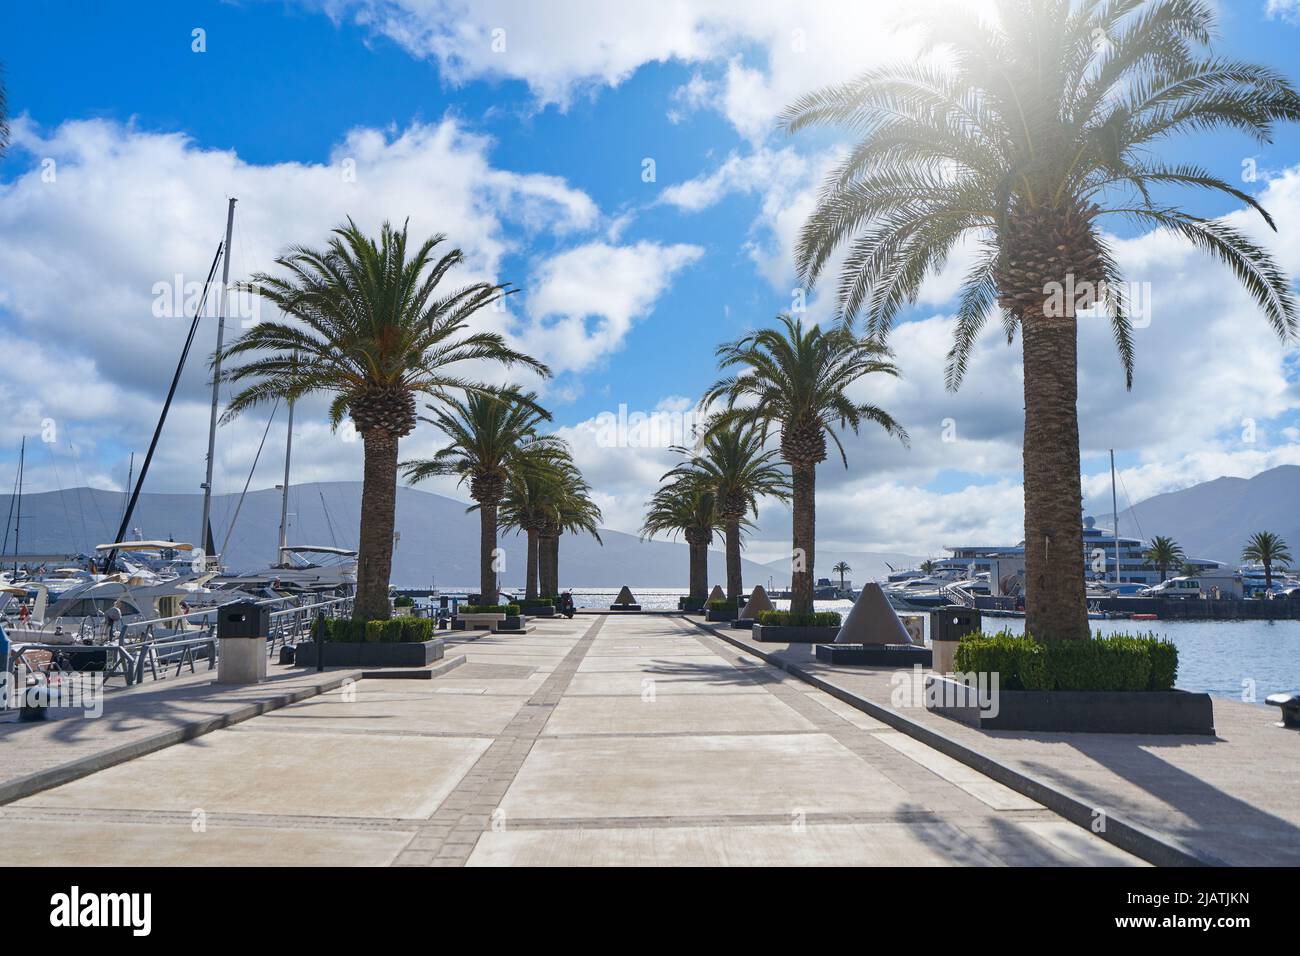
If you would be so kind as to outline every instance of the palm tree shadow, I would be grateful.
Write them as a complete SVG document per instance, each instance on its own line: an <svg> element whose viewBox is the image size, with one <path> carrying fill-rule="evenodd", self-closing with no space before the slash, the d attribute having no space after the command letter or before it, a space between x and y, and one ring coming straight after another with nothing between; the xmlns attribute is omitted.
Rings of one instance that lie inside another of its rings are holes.
<svg viewBox="0 0 1300 956"><path fill-rule="evenodd" d="M1184 736L1170 737L1117 734L1072 734L1066 743L1088 759L1158 801L1162 809L1157 820L1152 818L1152 808L1118 795L1108 778L1092 779L1070 772L1063 763L1047 763L1037 760L1020 762L1024 769L1074 795L1102 812L1109 810L1170 837L1194 855L1210 863L1241 865L1300 865L1300 827L1218 787L1164 759L1156 751L1169 748L1210 747L1227 743L1221 738ZM1044 739L1040 736L995 731L990 734L1007 738Z"/></svg>
<svg viewBox="0 0 1300 956"><path fill-rule="evenodd" d="M752 666L735 666L731 664L715 664L657 660L651 666L644 668L644 672L654 675L662 675L672 682L693 683L706 683L717 686L757 686L782 682L780 676L761 664Z"/></svg>

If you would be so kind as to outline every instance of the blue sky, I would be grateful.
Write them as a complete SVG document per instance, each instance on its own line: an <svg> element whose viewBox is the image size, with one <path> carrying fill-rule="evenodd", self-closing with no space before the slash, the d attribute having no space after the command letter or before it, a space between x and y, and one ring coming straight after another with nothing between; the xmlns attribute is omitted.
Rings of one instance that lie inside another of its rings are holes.
<svg viewBox="0 0 1300 956"><path fill-rule="evenodd" d="M0 475L11 473L20 435L37 442L44 421L57 422L58 437L29 458L28 487L122 486L129 452L142 453L185 329L182 319L150 319L151 286L176 274L201 278L222 231L227 194L241 197L232 265L241 278L290 242L316 243L345 212L369 225L410 214L415 232L449 231L480 275L520 286L510 314L493 320L560 369L545 396L597 488L612 527L635 529L644 495L673 458L664 448L606 448L593 438L601 413L683 408L714 377L713 347L789 309L794 278L788 248L837 140L826 134L788 139L772 121L792 96L906 51L887 26L890 3L669 3L642 5L465 3L453 0L8 5L0 15L0 43L15 139L0 167L0 221L10 253L0 252L0 316L13 356L0 375L0 395L16 410L0 436ZM1153 323L1139 338L1138 388L1126 395L1104 336L1084 333L1081 408L1087 494L1096 496L1113 445L1133 499L1226 473L1247 475L1296 456L1296 364L1233 290L1229 276L1161 238L1115 227L1135 279L1152 283ZM940 277L930 285L895 343L906 379L871 393L905 421L915 440L910 453L873 434L849 442L851 470L825 465L821 499L840 515L820 533L840 550L930 550L965 538L1018 539L1019 354L990 336L958 395L944 394L940 370L953 288ZM1228 133L1184 139L1162 155L1201 164L1234 181L1252 159L1261 173L1245 188L1267 198L1284 231L1279 259L1296 273L1300 128L1284 128L1267 148ZM1222 1L1220 53L1265 62L1296 76L1297 10L1283 0ZM194 364L150 490L193 491L201 478L205 416L202 369ZM295 480L359 477L358 452L306 408L298 434L306 448ZM217 490L242 487L264 418L223 428ZM779 554L786 531L784 508L765 508L757 546ZM1195 196L1188 208L1210 216L1232 213L1229 203ZM277 464L269 454L253 485L273 485ZM429 429L407 443L412 454L439 444ZM358 183L338 187L338 167L355 160ZM829 315L828 302L813 295L811 318ZM953 419L958 441L939 440L945 419ZM492 51L493 29L504 29L505 50ZM654 160L655 181L643 181L645 159ZM1214 407L1187 408L1200 392ZM47 159L58 177L40 181Z"/></svg>

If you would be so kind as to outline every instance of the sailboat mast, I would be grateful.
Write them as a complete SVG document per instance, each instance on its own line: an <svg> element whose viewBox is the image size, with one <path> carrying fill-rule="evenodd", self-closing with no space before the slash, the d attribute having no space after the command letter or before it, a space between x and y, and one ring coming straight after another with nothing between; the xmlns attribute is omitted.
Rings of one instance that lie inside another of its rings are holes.
<svg viewBox="0 0 1300 956"><path fill-rule="evenodd" d="M1115 545L1115 584L1120 584L1120 548L1115 474L1114 451L1110 449L1110 461L1112 485L1112 491L1113 533Z"/></svg>
<svg viewBox="0 0 1300 956"><path fill-rule="evenodd" d="M288 404L288 418L282 503L280 524L279 547L276 558L277 565L284 560L283 552L287 545L287 523L289 495L294 404L291 400Z"/></svg>
<svg viewBox="0 0 1300 956"><path fill-rule="evenodd" d="M21 512L23 488L23 480L25 461L25 436L23 436L20 448L20 458L18 472L18 487L17 510L15 529L15 557L13 573L16 580L18 573L18 556L20 552L19 541L21 526Z"/></svg>
<svg viewBox="0 0 1300 956"><path fill-rule="evenodd" d="M221 361L226 313L228 305L228 291L234 211L237 200L233 197L229 199L222 269L222 284L219 290L220 300L217 331L216 348L213 367L212 394L205 480L202 486L203 490L202 520L198 540L206 543L209 524L214 461L215 439L218 413ZM215 556L205 554L204 568Z"/></svg>

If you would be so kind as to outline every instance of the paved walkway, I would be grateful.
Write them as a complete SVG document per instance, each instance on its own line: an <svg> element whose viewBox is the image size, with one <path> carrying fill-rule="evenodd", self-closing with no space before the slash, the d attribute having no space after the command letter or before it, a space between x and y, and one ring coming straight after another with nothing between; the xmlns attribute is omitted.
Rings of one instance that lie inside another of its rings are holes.
<svg viewBox="0 0 1300 956"><path fill-rule="evenodd" d="M1132 864L1140 862L1028 799L675 617L603 616L542 622L531 635L460 640L447 651L465 663L432 681L363 680L0 807L0 838L10 847L30 846L30 834L40 832L40 859L45 863L498 865L503 864Z"/></svg>
<svg viewBox="0 0 1300 956"><path fill-rule="evenodd" d="M1300 733L1277 727L1278 709L1217 698L1213 701L1216 735L1068 734L978 730L924 710L921 685L913 685L912 706L897 707L892 703L897 671L829 665L817 661L811 645L760 644L752 641L750 632L729 628L721 632L742 646L769 655L979 753L1113 818L1131 822L1205 864L1300 867Z"/></svg>

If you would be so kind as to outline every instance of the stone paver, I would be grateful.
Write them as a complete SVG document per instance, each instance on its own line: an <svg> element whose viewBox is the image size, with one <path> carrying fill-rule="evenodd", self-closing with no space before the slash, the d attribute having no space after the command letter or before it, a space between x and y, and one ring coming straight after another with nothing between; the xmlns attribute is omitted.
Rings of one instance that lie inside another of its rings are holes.
<svg viewBox="0 0 1300 956"><path fill-rule="evenodd" d="M763 651L806 672L990 758L1001 765L1039 780L1099 813L1128 820L1204 862L1252 866L1300 866L1300 748L1296 732L1277 727L1276 709L1217 698L1213 701L1216 732L1214 737L1177 735L1083 734L981 731L924 710L919 685L912 686L911 706L894 707L895 675L893 671L818 663L810 646L754 643L746 631L727 629L727 636L744 647ZM732 645L730 655L737 660L753 657ZM826 698L824 692L804 685L811 698Z"/></svg>
<svg viewBox="0 0 1300 956"><path fill-rule="evenodd" d="M1020 795L673 616L590 616L541 623L529 636L453 638L447 653L466 662L432 681L363 681L0 807L0 838L7 846L37 825L59 845L48 859L83 863L398 865L904 865L1131 864L1140 862Z"/></svg>

